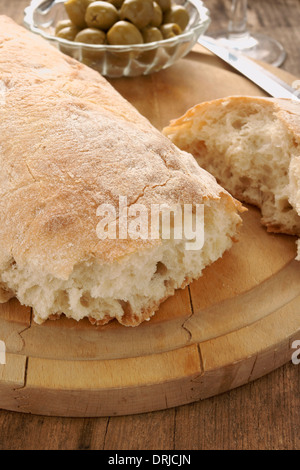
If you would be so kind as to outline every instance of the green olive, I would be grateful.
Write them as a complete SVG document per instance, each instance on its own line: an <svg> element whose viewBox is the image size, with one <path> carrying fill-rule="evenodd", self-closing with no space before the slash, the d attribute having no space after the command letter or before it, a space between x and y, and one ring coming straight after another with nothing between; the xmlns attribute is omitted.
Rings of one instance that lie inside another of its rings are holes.
<svg viewBox="0 0 300 470"><path fill-rule="evenodd" d="M57 37L71 41L73 41L78 33L79 33L79 28L78 28L75 26L68 26L70 27L66 27L58 31L58 32L56 35Z"/></svg>
<svg viewBox="0 0 300 470"><path fill-rule="evenodd" d="M121 8L120 13L120 18L123 20L127 19L133 23L137 28L141 29L148 25L152 19L154 12L154 6L152 0L125 0Z"/></svg>
<svg viewBox="0 0 300 470"><path fill-rule="evenodd" d="M57 34L60 30L65 28L68 27L74 26L71 20L67 19L66 20L62 20L58 22L55 28L55 35L57 35Z"/></svg>
<svg viewBox="0 0 300 470"><path fill-rule="evenodd" d="M143 43L143 39L142 35L136 26L126 21L119 21L113 25L110 29L107 34L107 38L109 45L113 45L140 44Z"/></svg>
<svg viewBox="0 0 300 470"><path fill-rule="evenodd" d="M155 2L153 2L154 7L154 11L151 22L150 23L151 26L158 27L160 26L163 20L163 14L161 9L159 5Z"/></svg>
<svg viewBox="0 0 300 470"><path fill-rule="evenodd" d="M167 39L172 38L181 34L182 34L182 30L181 30L180 26L175 23L166 23L168 24L163 24L160 28L160 30L162 34L164 39Z"/></svg>
<svg viewBox="0 0 300 470"><path fill-rule="evenodd" d="M164 13L164 23L175 23L179 25L182 31L184 31L189 21L189 15L187 11L183 6L179 5L174 5Z"/></svg>
<svg viewBox="0 0 300 470"><path fill-rule="evenodd" d="M89 27L94 27L99 28L106 31L116 22L118 21L119 17L117 9L111 4L107 2L103 1L97 1L90 3L86 10L85 19L86 22Z"/></svg>
<svg viewBox="0 0 300 470"><path fill-rule="evenodd" d="M156 1L160 7L163 12L167 10L171 7L171 0L156 0Z"/></svg>
<svg viewBox="0 0 300 470"><path fill-rule="evenodd" d="M86 1L87 0L67 0L64 4L67 13L69 18L74 24L80 28L82 28L86 27L85 19Z"/></svg>
<svg viewBox="0 0 300 470"><path fill-rule="evenodd" d="M75 38L75 42L79 42L89 44L104 44L106 39L106 35L105 32L95 28L87 28L82 30L77 34Z"/></svg>
<svg viewBox="0 0 300 470"><path fill-rule="evenodd" d="M158 41L163 40L163 38L162 34L158 28L149 25L142 29L142 35L145 43L155 42Z"/></svg>

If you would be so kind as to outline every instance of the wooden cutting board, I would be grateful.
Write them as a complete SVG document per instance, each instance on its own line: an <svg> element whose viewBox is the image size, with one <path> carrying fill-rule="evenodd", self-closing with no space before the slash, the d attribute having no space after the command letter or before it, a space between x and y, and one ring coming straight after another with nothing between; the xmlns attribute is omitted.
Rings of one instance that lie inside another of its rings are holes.
<svg viewBox="0 0 300 470"><path fill-rule="evenodd" d="M294 237L268 234L260 223L260 212L256 209L247 205L249 211L242 215L244 222L240 241L217 262L205 270L203 277L165 302L151 321L134 328L127 328L113 322L104 327L94 327L86 321L77 322L63 318L57 321L49 321L40 326L33 323L31 309L22 306L14 299L0 307L0 339L6 343L6 365L0 365L0 408L38 414L62 416L103 416L129 414L158 410L188 403L224 392L258 378L291 360L293 340L300 339L300 265L295 260L296 250ZM110 82L148 118L160 129L198 102L234 94L264 95L257 87L235 73L218 59L196 47L193 52L169 69L146 77L115 79ZM294 78L284 72L275 70L284 80L291 82Z"/></svg>

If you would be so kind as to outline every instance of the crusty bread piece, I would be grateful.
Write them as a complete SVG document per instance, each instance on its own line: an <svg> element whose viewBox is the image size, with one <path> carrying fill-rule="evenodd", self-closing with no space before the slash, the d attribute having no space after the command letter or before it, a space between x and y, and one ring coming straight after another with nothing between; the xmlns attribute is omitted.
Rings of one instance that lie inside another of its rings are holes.
<svg viewBox="0 0 300 470"><path fill-rule="evenodd" d="M173 121L163 131L180 149L190 152L194 155L199 165L214 175L219 183L227 189L232 195L240 200L260 207L262 212L262 222L270 232L280 232L300 236L300 102L291 100L234 96L200 104L191 109L182 117ZM300 245L298 255L300 259Z"/></svg>
<svg viewBox="0 0 300 470"><path fill-rule="evenodd" d="M35 321L40 323L63 314L77 320L88 317L92 323L104 324L114 318L124 325L134 326L150 318L163 300L192 280L199 277L205 267L223 255L224 251L231 247L241 221L238 213L243 208L208 173L200 169L192 156L179 150L112 88L109 83L96 72L56 50L53 46L2 16L0 20L0 81L5 92L0 107L0 295L2 303L15 295L22 303L33 307ZM169 208L175 204L205 204L205 243L203 249L195 252L186 250L186 240L166 239L150 240L100 240L97 236L97 209L102 203L111 204L118 210L119 196L127 197L129 206L137 202L149 208L151 204L166 204Z"/></svg>

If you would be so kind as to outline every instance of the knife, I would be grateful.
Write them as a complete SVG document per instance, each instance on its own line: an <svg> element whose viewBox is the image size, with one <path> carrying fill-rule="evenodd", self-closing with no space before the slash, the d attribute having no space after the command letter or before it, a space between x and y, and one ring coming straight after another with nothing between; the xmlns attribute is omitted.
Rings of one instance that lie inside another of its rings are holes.
<svg viewBox="0 0 300 470"><path fill-rule="evenodd" d="M252 60L246 57L237 51L220 46L213 38L206 36L202 36L198 39L198 43L213 53L238 71L257 85L271 96L277 98L286 98L295 100L300 102L300 98L298 97L299 91L288 84Z"/></svg>

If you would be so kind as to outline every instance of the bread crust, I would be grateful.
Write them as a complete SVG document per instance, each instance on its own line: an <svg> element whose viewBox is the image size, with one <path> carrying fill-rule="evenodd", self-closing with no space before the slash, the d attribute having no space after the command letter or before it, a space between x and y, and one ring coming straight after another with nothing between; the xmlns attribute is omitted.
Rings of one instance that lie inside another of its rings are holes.
<svg viewBox="0 0 300 470"><path fill-rule="evenodd" d="M243 96L237 95L218 99L213 101L215 106L221 106L231 101L235 101L240 104L251 104L255 103L272 108L274 113L283 123L286 127L293 135L298 142L300 142L300 102L282 98L283 99L263 97ZM192 122L193 117L203 110L212 105L212 101L208 101L196 105L188 110L187 110L185 114L178 118L170 121L170 124L163 129L163 135L169 135L176 129L184 128L187 124Z"/></svg>
<svg viewBox="0 0 300 470"><path fill-rule="evenodd" d="M300 156L300 102L295 100L245 96L241 96L237 95L201 103L189 109L184 115L177 119L172 120L169 125L163 129L163 134L167 136L176 143L177 136L192 134L192 130L193 122L196 116L200 116L207 110L212 108L217 109L230 103L233 110L234 106L239 107L250 105L259 105L266 110L269 109L272 113L282 124L293 142L294 149L294 154L291 158L290 165L287 169L289 173L289 180L295 179L294 187L290 189L294 208L300 217L300 173L299 168ZM299 235L298 231L292 230L280 223L271 223L263 217L262 222L267 228L268 232L280 233L284 233L292 235ZM239 188L235 188L233 195L238 199L244 202L255 205L262 208L262 204L259 204L254 200L244 194ZM223 181L218 182L226 187ZM298 160L295 159L298 154ZM201 157L199 162L201 166Z"/></svg>
<svg viewBox="0 0 300 470"><path fill-rule="evenodd" d="M4 101L0 108L0 274L13 264L26 270L45 273L50 278L68 280L75 266L82 262L96 262L100 264L122 263L126 256L149 249L161 244L161 240L98 240L96 229L99 219L95 213L101 204L110 204L118 210L119 196L126 196L129 206L139 201L149 207L152 203L185 204L200 204L210 200L225 199L228 217L242 210L242 205L221 188L210 174L200 168L192 156L181 151L157 130L102 77L95 71L61 53L41 38L27 31L5 16L0 16L0 79L5 92ZM7 301L7 293L0 291L0 301ZM137 323L136 319L128 314L127 324ZM142 316L147 317L153 305Z"/></svg>
<svg viewBox="0 0 300 470"><path fill-rule="evenodd" d="M219 198L225 196L225 191L217 185L212 176L199 168L191 156L184 155L115 91L109 83L96 72L69 57L62 54L42 39L28 32L8 18L1 15L0 24L1 61L0 66L1 79L7 90L6 103L1 109L1 193L0 207L2 223L0 229L1 248L0 257L0 269L13 258L19 265L33 264L60 278L68 278L75 264L84 259L94 257L103 263L110 263L131 253L151 247L156 242L122 240L98 241L95 229L99 220L96 216L96 208L103 203L111 203L117 208L119 194L128 197L128 206L143 197L143 204L151 204L156 187L160 186L163 197L171 203L201 203L206 198ZM232 198L232 211L236 210L237 204ZM169 192L168 181L172 182L173 192ZM16 171L11 178L12 168Z"/></svg>

